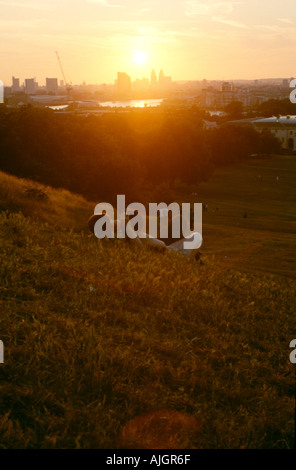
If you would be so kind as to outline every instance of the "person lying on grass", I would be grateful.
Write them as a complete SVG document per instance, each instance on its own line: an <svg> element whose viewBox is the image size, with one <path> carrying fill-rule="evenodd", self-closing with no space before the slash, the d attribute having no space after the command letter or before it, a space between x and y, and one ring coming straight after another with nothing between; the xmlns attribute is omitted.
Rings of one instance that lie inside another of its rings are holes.
<svg viewBox="0 0 296 470"><path fill-rule="evenodd" d="M125 227L122 226L122 221L117 220L113 221L110 218L110 223L113 227L113 236L109 239L120 238L130 243L134 243L140 247L146 246L152 249L162 252L167 250L171 250L182 253L184 255L190 258L194 258L199 261L202 254L198 251L202 244L202 237L199 232L194 232L186 237L182 238L171 244L167 245L161 240L143 232L139 235L132 228L127 226L129 219L125 218ZM88 221L88 225L90 232L97 236L96 233L96 222L104 215L99 215L93 214ZM193 242L190 249L184 247L184 242ZM125 235L127 233L128 236L120 237L119 234Z"/></svg>

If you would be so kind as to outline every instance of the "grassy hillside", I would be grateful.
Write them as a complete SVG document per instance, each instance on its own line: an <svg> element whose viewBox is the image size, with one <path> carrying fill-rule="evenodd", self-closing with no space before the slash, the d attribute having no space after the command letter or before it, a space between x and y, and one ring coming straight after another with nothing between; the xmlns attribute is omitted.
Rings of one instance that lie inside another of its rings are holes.
<svg viewBox="0 0 296 470"><path fill-rule="evenodd" d="M294 448L295 377L294 368L289 361L289 343L295 336L295 282L285 264L269 270L267 237L258 245L273 213L261 228L249 217L243 220L241 211L260 211L257 203L245 208L243 195L234 202L229 200L229 183L225 179L226 171L200 190L209 204L204 227L204 266L175 253L160 254L144 249L132 248L124 242L101 242L85 232L86 220L93 210L93 204L71 194L0 174L0 247L0 338L5 344L5 363L0 365L0 448L7 448L137 448ZM259 267L252 264L253 253L263 248L267 252ZM287 230L276 234L285 247L285 237L292 233ZM240 254L245 232L246 251ZM219 202L219 214L210 211ZM238 167L235 175L246 176ZM250 185L246 184L241 190L249 192ZM284 277L271 271L284 271Z"/></svg>
<svg viewBox="0 0 296 470"><path fill-rule="evenodd" d="M64 189L55 189L26 179L18 178L0 171L0 211L4 212L13 213L21 212L25 217L47 223L56 227L61 227L78 231L87 231L87 226L86 222L88 218L93 212L94 204L85 200L82 196L74 194Z"/></svg>

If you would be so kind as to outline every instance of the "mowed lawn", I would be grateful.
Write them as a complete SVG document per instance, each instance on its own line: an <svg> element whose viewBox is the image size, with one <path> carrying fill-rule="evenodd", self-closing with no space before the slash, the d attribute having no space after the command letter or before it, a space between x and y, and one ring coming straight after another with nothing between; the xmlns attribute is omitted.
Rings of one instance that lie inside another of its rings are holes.
<svg viewBox="0 0 296 470"><path fill-rule="evenodd" d="M262 272L296 277L296 170L296 155L292 156L274 156L262 159L252 158L247 162L237 166L216 171L210 181L201 185L198 189L198 194L195 198L197 203L201 201L208 204L208 211L203 213L203 233L204 243L202 251L209 255L213 255L218 264L227 267L232 267L249 272Z"/></svg>
<svg viewBox="0 0 296 470"><path fill-rule="evenodd" d="M0 337L5 347L5 361L0 366L0 448L224 448L295 448L295 366L289 362L289 343L296 335L295 306L295 244L293 231L295 227L295 160L291 157L273 157L268 160L252 160L236 168L222 170L198 189L197 202L208 203L208 212L204 214L203 264L188 260L178 253L161 254L127 245L124 241L102 242L86 232L86 222L94 205L79 196L0 174ZM261 183L257 180L259 173L264 177Z"/></svg>

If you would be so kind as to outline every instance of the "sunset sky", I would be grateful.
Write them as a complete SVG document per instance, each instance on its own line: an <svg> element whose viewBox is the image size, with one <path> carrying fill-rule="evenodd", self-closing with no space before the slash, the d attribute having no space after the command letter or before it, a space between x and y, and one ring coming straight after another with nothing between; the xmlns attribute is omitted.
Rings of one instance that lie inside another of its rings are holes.
<svg viewBox="0 0 296 470"><path fill-rule="evenodd" d="M175 80L223 79L289 77L296 75L296 5L295 0L142 0L0 0L0 15L1 57L0 78L9 86L13 75L21 79L35 77L40 84L44 84L46 76L62 78L55 51L59 52L68 82L76 83L113 83L118 71L125 71L134 79L149 76L153 67L158 73L161 68Z"/></svg>

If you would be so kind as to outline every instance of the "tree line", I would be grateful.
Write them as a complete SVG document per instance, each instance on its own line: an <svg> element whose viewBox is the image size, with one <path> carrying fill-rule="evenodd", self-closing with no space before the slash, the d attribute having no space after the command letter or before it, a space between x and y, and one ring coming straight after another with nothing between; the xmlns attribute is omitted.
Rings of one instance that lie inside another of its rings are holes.
<svg viewBox="0 0 296 470"><path fill-rule="evenodd" d="M173 189L177 181L187 185L194 185L209 179L216 167L232 164L245 158L254 153L270 153L278 151L279 147L278 141L270 134L259 134L251 128L231 127L224 126L209 130L204 129L200 113L194 109L186 111L137 110L125 113L112 113L101 116L55 113L51 110L35 108L28 105L18 109L0 108L0 169L17 176L29 178L54 187L62 187L83 195L90 200L106 199L110 201L118 194L124 194L140 202L143 188L149 188L152 192L164 184Z"/></svg>

